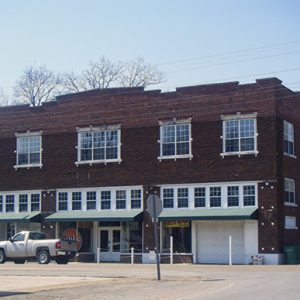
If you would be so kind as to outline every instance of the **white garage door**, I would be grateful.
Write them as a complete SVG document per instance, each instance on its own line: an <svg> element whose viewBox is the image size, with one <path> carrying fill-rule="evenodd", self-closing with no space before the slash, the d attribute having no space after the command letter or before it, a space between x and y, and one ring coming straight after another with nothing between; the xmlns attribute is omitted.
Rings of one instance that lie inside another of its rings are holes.
<svg viewBox="0 0 300 300"><path fill-rule="evenodd" d="M229 263L229 236L232 236L232 263L237 264L245 264L244 230L244 221L202 221L197 223L197 263Z"/></svg>

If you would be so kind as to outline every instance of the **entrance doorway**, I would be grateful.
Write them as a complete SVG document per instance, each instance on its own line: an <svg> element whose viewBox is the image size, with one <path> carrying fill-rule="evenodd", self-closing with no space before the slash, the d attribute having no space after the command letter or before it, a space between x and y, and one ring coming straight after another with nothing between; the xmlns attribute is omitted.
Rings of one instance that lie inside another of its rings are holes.
<svg viewBox="0 0 300 300"><path fill-rule="evenodd" d="M108 261L106 262L113 261L120 261L120 253L121 231L119 227L107 227L99 229L99 237L100 257L100 261Z"/></svg>

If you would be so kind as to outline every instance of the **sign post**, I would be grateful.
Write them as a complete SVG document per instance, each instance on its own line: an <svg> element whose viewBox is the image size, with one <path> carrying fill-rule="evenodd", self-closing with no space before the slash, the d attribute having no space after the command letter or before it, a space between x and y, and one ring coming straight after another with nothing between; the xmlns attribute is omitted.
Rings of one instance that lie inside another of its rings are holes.
<svg viewBox="0 0 300 300"><path fill-rule="evenodd" d="M157 227L157 219L162 210L162 202L160 198L156 195L152 194L150 194L147 200L147 204L148 212L152 218L154 223L155 246L156 257L157 265L157 279L159 280L161 279L160 272L160 263L158 250L159 248L158 240Z"/></svg>

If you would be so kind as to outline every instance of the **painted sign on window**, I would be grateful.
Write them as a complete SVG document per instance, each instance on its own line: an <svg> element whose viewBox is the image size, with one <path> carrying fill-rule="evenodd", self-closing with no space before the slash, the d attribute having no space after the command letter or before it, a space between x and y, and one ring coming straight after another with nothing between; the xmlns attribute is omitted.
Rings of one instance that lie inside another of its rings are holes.
<svg viewBox="0 0 300 300"><path fill-rule="evenodd" d="M74 228L69 228L65 230L62 235L62 240L65 241L76 241L77 243L77 250L79 251L82 245L82 237L80 233Z"/></svg>

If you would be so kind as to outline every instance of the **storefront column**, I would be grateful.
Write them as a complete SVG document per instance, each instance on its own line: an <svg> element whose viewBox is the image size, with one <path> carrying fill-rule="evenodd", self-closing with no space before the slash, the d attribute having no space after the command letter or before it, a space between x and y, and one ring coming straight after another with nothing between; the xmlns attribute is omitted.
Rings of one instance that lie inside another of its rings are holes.
<svg viewBox="0 0 300 300"><path fill-rule="evenodd" d="M191 244L192 248L193 262L193 263L197 263L197 223L195 221L191 221L192 229L191 227L192 233L191 231L192 238L192 242L191 240L192 246Z"/></svg>

